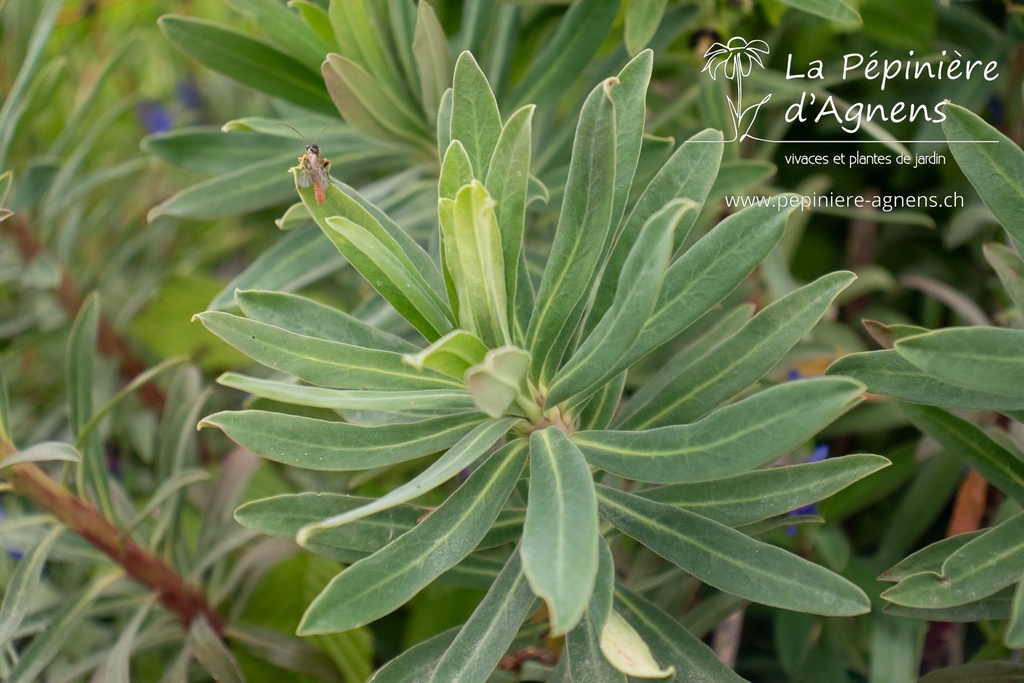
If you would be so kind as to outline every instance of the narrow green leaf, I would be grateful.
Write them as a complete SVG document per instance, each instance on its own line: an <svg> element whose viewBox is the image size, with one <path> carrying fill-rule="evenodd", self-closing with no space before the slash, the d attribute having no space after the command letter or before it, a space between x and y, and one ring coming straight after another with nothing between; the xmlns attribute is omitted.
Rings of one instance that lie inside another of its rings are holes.
<svg viewBox="0 0 1024 683"><path fill-rule="evenodd" d="M138 634L143 622L157 601L157 594L152 594L136 611L132 618L120 633L103 667L104 680L108 683L131 683L130 672L130 663L131 657L136 647Z"/></svg>
<svg viewBox="0 0 1024 683"><path fill-rule="evenodd" d="M886 349L892 349L896 341L911 336L913 336L927 332L927 328L912 325L898 324L887 325L875 320L867 319L862 319L861 323L874 340L881 346Z"/></svg>
<svg viewBox="0 0 1024 683"><path fill-rule="evenodd" d="M579 425L580 431L597 430L607 429L619 408L626 380L626 373L622 372L619 376L604 384L598 392L586 402L586 404L580 412ZM569 412L574 412L571 404Z"/></svg>
<svg viewBox="0 0 1024 683"><path fill-rule="evenodd" d="M1024 503L1024 462L994 441L977 427L966 421L938 408L907 403L902 403L898 405L916 427L933 438L953 454L963 459L974 468L989 482L1017 501Z"/></svg>
<svg viewBox="0 0 1024 683"><path fill-rule="evenodd" d="M333 47L318 35L295 13L290 11L276 0L228 0L229 4L236 10L254 19L261 29L276 46L315 73L327 54Z"/></svg>
<svg viewBox="0 0 1024 683"><path fill-rule="evenodd" d="M77 450L70 445L58 442L43 442L8 456L0 461L0 470L22 463L33 462L64 461L68 462L81 463L82 459Z"/></svg>
<svg viewBox="0 0 1024 683"><path fill-rule="evenodd" d="M989 683L996 681L1003 683L1021 683L1024 679L1024 664L1007 661L977 661L966 664L949 667L933 671L920 679L918 683Z"/></svg>
<svg viewBox="0 0 1024 683"><path fill-rule="evenodd" d="M199 426L216 426L237 443L271 460L307 469L337 471L364 470L402 462L449 448L481 423L483 418L477 413L464 413L414 422L370 427L262 411L222 411L203 419Z"/></svg>
<svg viewBox="0 0 1024 683"><path fill-rule="evenodd" d="M460 629L455 627L411 647L398 656L387 663L372 676L367 683L421 683L428 680L438 663L458 634Z"/></svg>
<svg viewBox="0 0 1024 683"><path fill-rule="evenodd" d="M624 221L618 226L614 244L608 256L608 261L597 292L593 308L588 321L587 330L592 328L611 304L624 263L643 226L659 210L674 199L690 199L695 202L699 213L712 186L720 165L724 147L721 132L709 129L697 134L678 148L650 182ZM694 213L679 225L673 241L673 251L678 247L698 216Z"/></svg>
<svg viewBox="0 0 1024 683"><path fill-rule="evenodd" d="M1006 396L976 391L943 382L910 363L894 349L850 354L834 362L825 372L829 375L846 375L864 383L868 391L889 396L909 403L945 406L952 408L1007 411L1024 409L1024 396Z"/></svg>
<svg viewBox="0 0 1024 683"><path fill-rule="evenodd" d="M457 60L453 78L453 95L451 121L451 139L461 141L471 160L475 178L481 180L486 178L494 150L502 130L502 123L496 100L485 76L471 53L464 50Z"/></svg>
<svg viewBox="0 0 1024 683"><path fill-rule="evenodd" d="M442 96L437 115L436 133L438 148L438 156L443 158L445 152L449 147L452 140L451 135L451 116L453 100L453 93L452 88L448 88Z"/></svg>
<svg viewBox="0 0 1024 683"><path fill-rule="evenodd" d="M417 7L417 13L412 48L419 77L421 101L429 122L435 122L442 95L452 82L452 67L447 38L434 10L426 0L419 0Z"/></svg>
<svg viewBox="0 0 1024 683"><path fill-rule="evenodd" d="M527 346L532 355L531 376L545 384L554 373L582 315L581 303L588 297L587 289L596 271L609 232L615 181L615 107L610 91L616 83L615 79L609 79L592 90L583 106L576 132L565 193L554 240L537 296L537 303L527 331Z"/></svg>
<svg viewBox="0 0 1024 683"><path fill-rule="evenodd" d="M326 224L329 217L343 217L365 229L392 253L398 261L402 262L411 270L416 271L435 293L444 291L444 283L440 273L428 254L406 232L379 209L350 187L341 183L333 182L326 190L325 204L316 203L311 187L298 187L298 171L295 171L296 187L310 215L331 239L337 244L336 238L340 236Z"/></svg>
<svg viewBox="0 0 1024 683"><path fill-rule="evenodd" d="M852 583L824 568L779 548L759 542L740 532L690 512L599 486L598 495L601 514L619 529L699 579L718 589L759 603L795 611L828 616L849 616L866 613L871 609L867 595Z"/></svg>
<svg viewBox="0 0 1024 683"><path fill-rule="evenodd" d="M837 295L856 278L852 273L840 271L825 276L789 294L762 310L738 332L693 363L676 383L669 386L644 409L639 410L623 423L623 428L640 429L690 422L706 414L755 382L775 366L796 343L808 333L829 308Z"/></svg>
<svg viewBox="0 0 1024 683"><path fill-rule="evenodd" d="M885 599L896 604L911 607L936 609L966 604L986 597L1020 580L1024 573L1024 516L1019 514L955 550L946 560L938 573L927 572L911 575L882 594Z"/></svg>
<svg viewBox="0 0 1024 683"><path fill-rule="evenodd" d="M188 641L197 660L208 673L217 681L221 683L245 683L245 679L237 661L224 642L211 626L205 616L200 615L192 621L188 633Z"/></svg>
<svg viewBox="0 0 1024 683"><path fill-rule="evenodd" d="M927 609L907 607L891 603L885 604L884 613L890 615L926 621L951 622L972 622L1009 619L1011 615L1014 592L1014 587L1010 586L992 595L977 601L952 607L935 609Z"/></svg>
<svg viewBox="0 0 1024 683"><path fill-rule="evenodd" d="M532 147L532 120L535 106L528 105L513 112L501 130L486 174L485 187L496 203L495 213L501 239L506 287L506 297L509 307L508 318L512 319L514 313L520 256L523 245L523 237L530 179L530 170Z"/></svg>
<svg viewBox="0 0 1024 683"><path fill-rule="evenodd" d="M181 469L162 481L141 510L128 522L124 526L121 537L127 537L169 498L175 495L182 489L199 482L210 480L210 475L206 471L197 469Z"/></svg>
<svg viewBox="0 0 1024 683"><path fill-rule="evenodd" d="M476 334L490 348L512 344L507 321L508 310L501 238L494 209L495 203L481 183L475 180L459 190L450 213L441 211L441 228L444 234L447 267L453 279L458 296L460 326Z"/></svg>
<svg viewBox="0 0 1024 683"><path fill-rule="evenodd" d="M615 593L616 605L624 618L641 636L648 643L659 660L679 672L684 672L698 680L714 683L741 683L742 679L718 659L712 650L657 606L618 586Z"/></svg>
<svg viewBox="0 0 1024 683"><path fill-rule="evenodd" d="M431 371L418 371L402 362L402 356L396 353L314 338L291 332L278 327L221 312L205 312L196 316L211 332L258 362L274 369L292 374L312 384L339 389L409 390L462 388L460 382Z"/></svg>
<svg viewBox="0 0 1024 683"><path fill-rule="evenodd" d="M462 142L454 138L449 145L444 155L439 178L439 198L455 200L459 190L473 181L473 170L472 163Z"/></svg>
<svg viewBox="0 0 1024 683"><path fill-rule="evenodd" d="M953 156L982 199L1011 236L1018 241L1024 241L1024 233L1019 218L1024 201L1024 151L1019 146L968 109L955 104L947 103L943 110L946 116L942 126Z"/></svg>
<svg viewBox="0 0 1024 683"><path fill-rule="evenodd" d="M418 475L379 498L363 506L305 526L298 531L295 539L302 546L318 533L335 528L417 498L439 486L470 466L482 456L519 421L515 417L485 422L476 427L456 443L443 455Z"/></svg>
<svg viewBox="0 0 1024 683"><path fill-rule="evenodd" d="M686 509L728 526L735 527L770 518L819 501L891 464L888 460L880 456L859 454L828 459L823 461L754 471L722 479L698 483L686 483L658 487L639 493L644 498Z"/></svg>
<svg viewBox="0 0 1024 683"><path fill-rule="evenodd" d="M7 155L16 133L19 120L25 111L25 103L26 95L38 70L62 5L64 0L50 0L44 4L38 14L38 19L33 27L24 54L21 58L13 84L10 85L0 109L0 169L8 168Z"/></svg>
<svg viewBox="0 0 1024 683"><path fill-rule="evenodd" d="M390 412L401 411L428 411L441 410L452 412L463 411L474 408L472 397L464 390L433 390L381 392L354 390L337 390L262 379L227 372L217 379L218 384L247 392L252 395L289 404L337 410L352 410Z"/></svg>
<svg viewBox="0 0 1024 683"><path fill-rule="evenodd" d="M941 381L977 391L1009 396L1024 396L1024 330L983 327L969 327L938 330L896 341L896 351L913 364Z"/></svg>
<svg viewBox="0 0 1024 683"><path fill-rule="evenodd" d="M561 683L580 680L596 683L625 683L626 679L605 656L602 645L602 635L611 613L615 580L614 562L609 546L602 537L598 537L598 567L595 587L581 622L565 636L565 649L552 678Z"/></svg>
<svg viewBox="0 0 1024 683"><path fill-rule="evenodd" d="M413 268L387 244L357 223L344 216L326 218L327 234L355 269L407 320L431 342L452 330L451 312L448 307Z"/></svg>
<svg viewBox="0 0 1024 683"><path fill-rule="evenodd" d="M64 530L64 526L56 526L47 533L38 544L17 563L7 583L0 609L0 646L7 646L13 636L21 624L27 612L29 604L35 594L46 559L55 542Z"/></svg>
<svg viewBox="0 0 1024 683"><path fill-rule="evenodd" d="M710 310L750 274L760 261L768 255L780 239L791 209L780 211L773 207L750 207L726 218L669 267L655 310L633 348L619 363L608 371L607 376L611 377L675 337Z"/></svg>
<svg viewBox="0 0 1024 683"><path fill-rule="evenodd" d="M290 232L261 254L241 273L231 280L208 305L209 310L227 310L235 305L236 292L251 290L273 291L280 293L292 292L341 269L345 264L343 257L335 249L325 249L325 239L317 226L308 225ZM304 208L299 204L304 222L309 219Z"/></svg>
<svg viewBox="0 0 1024 683"><path fill-rule="evenodd" d="M527 376L529 365L529 354L519 348L508 346L489 350L481 363L468 369L465 375L466 388L471 394L478 409L492 417L498 417L512 410L513 404L518 397L527 395Z"/></svg>
<svg viewBox="0 0 1024 683"><path fill-rule="evenodd" d="M5 443L11 447L15 445L10 426L10 405L8 392L2 369L0 366L0 443Z"/></svg>
<svg viewBox="0 0 1024 683"><path fill-rule="evenodd" d="M28 646L22 653L17 663L6 676L5 683L37 683L40 679L40 675L53 660L60 655L66 643L91 606L110 585L122 577L121 572L112 572L95 579L71 601L64 602L47 626Z"/></svg>
<svg viewBox="0 0 1024 683"><path fill-rule="evenodd" d="M521 549L524 570L534 593L547 603L552 635L561 635L573 629L583 616L592 595L598 569L597 544L598 530L597 505L590 471L579 449L558 428L551 427L533 433L530 439L531 471L527 512Z"/></svg>
<svg viewBox="0 0 1024 683"><path fill-rule="evenodd" d="M647 111L646 95L653 67L653 52L649 50L637 55L624 66L617 76L618 86L610 90L615 109L616 160L614 197L611 218L612 229L615 234L625 211L640 155ZM602 260L603 264L613 244L608 240Z"/></svg>
<svg viewBox="0 0 1024 683"><path fill-rule="evenodd" d="M418 369L428 368L449 376L461 379L469 368L483 361L488 349L477 336L464 330L454 330L435 342L429 347L416 354L405 354L403 361Z"/></svg>
<svg viewBox="0 0 1024 683"><path fill-rule="evenodd" d="M1024 581L1017 584L1014 594L1012 605L1012 613L1003 635L1003 643L1008 647L1012 649L1018 649L1024 646Z"/></svg>
<svg viewBox="0 0 1024 683"><path fill-rule="evenodd" d="M385 9L384 3L376 3L369 0L333 0L329 5L329 17L337 42L345 57L359 65L380 82L391 88L396 87L397 67L387 47L391 42L391 37L382 15Z"/></svg>
<svg viewBox="0 0 1024 683"><path fill-rule="evenodd" d="M941 571L942 566L948 556L982 534L987 533L991 529L985 529L977 531L959 534L933 543L910 555L879 576L877 580L896 583L914 574L929 572L937 574Z"/></svg>
<svg viewBox="0 0 1024 683"><path fill-rule="evenodd" d="M438 576L467 556L475 548L495 519L521 474L526 462L525 442L517 441L504 447L492 456L454 493L419 525L373 555L357 562L335 577L309 607L298 628L299 635L344 631L368 623L397 609Z"/></svg>
<svg viewBox="0 0 1024 683"><path fill-rule="evenodd" d="M593 390L602 379L608 367L616 364L634 344L656 304L669 261L674 230L684 213L696 209L692 201L681 200L672 202L651 217L638 237L623 267L622 282L608 311L572 357L556 374L549 385L545 405L549 408L577 395Z"/></svg>
<svg viewBox="0 0 1024 683"><path fill-rule="evenodd" d="M730 310L697 338L686 344L645 383L632 395L616 419L616 424L622 424L648 405L667 387L677 381L693 363L719 344L736 333L747 323L754 312L754 306L750 304L743 304Z"/></svg>
<svg viewBox="0 0 1024 683"><path fill-rule="evenodd" d="M831 21L846 23L862 23L861 17L857 10L846 0L779 0L784 4Z"/></svg>
<svg viewBox="0 0 1024 683"><path fill-rule="evenodd" d="M177 15L165 15L157 21L166 38L181 51L207 67L253 89L275 96L304 108L329 115L336 113L320 79L315 72L269 45L238 32L207 21Z"/></svg>
<svg viewBox="0 0 1024 683"><path fill-rule="evenodd" d="M235 293L234 300L247 318L306 336L357 346L402 353L414 350L415 346L396 336L383 332L343 311L301 296L277 291L241 290Z"/></svg>
<svg viewBox="0 0 1024 683"><path fill-rule="evenodd" d="M182 190L150 210L146 218L151 222L161 216L206 220L255 211L285 203L292 197L292 185L282 171L286 170L295 158L294 154L287 153L255 163L245 165Z"/></svg>
<svg viewBox="0 0 1024 683"><path fill-rule="evenodd" d="M323 79L333 104L349 124L361 131L387 141L399 140L407 143L420 153L432 152L433 146L426 120L405 101L397 96L383 83L354 61L334 53L330 53L321 68Z"/></svg>
<svg viewBox="0 0 1024 683"><path fill-rule="evenodd" d="M555 33L534 58L510 98L516 107L535 102L553 102L565 90L566 74L580 74L597 52L611 28L619 9L619 0L578 0L572 4L559 22Z"/></svg>
<svg viewBox="0 0 1024 683"><path fill-rule="evenodd" d="M625 17L625 43L629 54L636 54L649 44L662 20L667 4L667 0L630 0L627 5Z"/></svg>
<svg viewBox="0 0 1024 683"><path fill-rule="evenodd" d="M750 470L775 460L810 438L858 401L864 386L849 379L836 377L803 380L777 385L713 412L705 418L694 423L637 432L620 430L579 432L570 437L592 465L630 479L661 484L704 482L722 478Z"/></svg>
<svg viewBox="0 0 1024 683"><path fill-rule="evenodd" d="M94 293L82 305L69 333L66 352L66 371L72 432L76 436L76 445L82 456L83 466L76 470L77 484L83 496L86 483L95 497L98 507L108 519L114 519L114 514L109 485L105 452L95 429L86 435L84 442L78 443L77 438L89 422L94 412L94 382L93 360L97 354L98 327L100 314L98 296Z"/></svg>
<svg viewBox="0 0 1024 683"><path fill-rule="evenodd" d="M431 683L457 683L484 680L492 673L512 642L526 618L536 609L537 602L524 575L518 551L513 553L487 593L446 651L429 679Z"/></svg>
<svg viewBox="0 0 1024 683"><path fill-rule="evenodd" d="M1024 262L1015 251L1004 245L997 243L988 243L983 246L983 251L986 259L996 272L1005 290L1014 304L1020 312L1024 315Z"/></svg>

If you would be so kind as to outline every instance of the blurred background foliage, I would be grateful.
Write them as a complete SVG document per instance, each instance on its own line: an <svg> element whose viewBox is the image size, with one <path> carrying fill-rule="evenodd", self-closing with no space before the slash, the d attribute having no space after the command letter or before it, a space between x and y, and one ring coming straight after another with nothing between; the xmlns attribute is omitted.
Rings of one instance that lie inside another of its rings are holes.
<svg viewBox="0 0 1024 683"><path fill-rule="evenodd" d="M194 433L198 415L238 405L238 393L213 385L219 371L246 368L249 362L189 319L206 308L232 309L234 288L292 290L406 332L298 208L289 169L305 144L280 121L311 138L332 120L319 139L337 180L355 186L418 238L433 234L438 166L436 118L456 54L472 49L493 86L503 115L525 102L537 102L528 259L532 276L539 275L554 226L576 118L586 91L647 45L656 51L640 175L657 170L677 143L710 126L730 131L722 82L699 76L708 45L735 36L764 39L774 51L748 82L751 101L776 92L758 120L760 138L833 139L837 127L785 124L786 52L801 66L820 58L833 75L847 52L937 56L944 50L1000 63L1000 79L943 84L942 94L980 115L1019 145L1024 137L1024 8L1010 0L833 0L622 0L435 2L423 36L414 35L416 6L393 0L390 24L366 23L322 1L8 0L0 3L0 173L0 207L14 212L0 223L0 358L9 393L11 430L20 445L76 440L81 431L68 390L85 382L96 408L110 406L96 432L121 523L143 511L137 536L200 586L226 621L228 646L249 680L359 680L407 648L464 620L483 593L471 588L435 584L394 615L349 634L298 639L291 634L306 606L340 565L244 530L231 517L236 503L276 493L329 488L377 496L399 484L402 471L323 477L259 461L210 430ZM886 616L876 577L906 555L949 535L989 526L1007 514L996 492L948 451L922 436L888 400L871 396L789 461L856 452L882 453L894 466L824 501L815 511L825 522L771 531L764 536L851 578L872 597L873 615L837 620L770 610L702 587L647 552L618 558L631 583L710 643L747 679L762 681L909 681L944 666L1008 657L998 625L986 620L958 624ZM860 276L831 315L768 377L771 382L819 374L840 355L877 348L895 325L1022 325L981 247L1007 237L948 154L945 164L912 169L900 166L816 167L784 163L785 146L749 140L727 145L726 160L691 241L724 213L724 195L786 191L848 194L963 194L967 205L957 209L878 211L826 210L794 213L780 248L721 308L748 302L761 307L826 272L845 267ZM230 659L204 649L212 641L155 612L135 583L117 581L66 627L42 665L48 681L89 680L96 670L114 681L128 650L135 680L203 680L194 655L211 671ZM95 551L66 532L56 542L17 636L0 651L0 672L8 672L62 609L111 567ZM46 521L24 500L0 492L0 581L6 585L47 531ZM881 94L876 83L831 79L815 85L851 103L934 100L934 83L911 83ZM865 150L895 153L901 140L941 140L938 126L884 124L861 132ZM92 342L101 350L85 381L65 369ZM157 381L117 393L143 370L156 367ZM96 314L96 340L71 331L85 307L78 331ZM1003 436L1020 453L1022 435L1016 423ZM942 144L914 143L912 153L943 152ZM530 659L506 678L531 677ZM660 367L635 368L629 384ZM971 415L990 425L994 412Z"/></svg>

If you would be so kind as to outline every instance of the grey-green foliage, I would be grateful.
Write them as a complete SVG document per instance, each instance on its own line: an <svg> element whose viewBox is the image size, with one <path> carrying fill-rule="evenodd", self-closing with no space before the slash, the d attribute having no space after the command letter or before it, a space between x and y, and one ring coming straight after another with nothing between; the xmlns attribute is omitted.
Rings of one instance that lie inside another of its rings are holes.
<svg viewBox="0 0 1024 683"><path fill-rule="evenodd" d="M1009 509L1019 511L1024 502L1024 465L1013 440L944 409L981 409L997 411L1017 422L1024 420L1024 330L978 326L914 332L894 338L892 349L849 356L833 364L828 372L853 376L864 382L870 391L898 398L903 413L918 428L974 469L1012 500ZM1021 569L1021 515L1017 515L990 529L947 539L916 552L880 578L897 584L882 594L894 613L934 620L1007 619L1002 642L1009 648L1024 647L1024 573ZM1020 217L1024 211L1024 151L971 111L948 103L943 127L954 157L991 212L999 219L1016 249L999 244L987 244L987 255L1007 289L1010 303L1020 307L1018 281L1024 267L1019 251L1022 238ZM1017 585L1013 600L1003 594Z"/></svg>
<svg viewBox="0 0 1024 683"><path fill-rule="evenodd" d="M295 385L229 374L221 382L287 403L345 409L365 391L365 411L379 413L378 427L253 410L217 413L205 421L266 458L315 470L347 470L397 464L439 449L443 454L417 476L379 499L302 495L253 501L237 511L238 521L257 530L295 538L311 551L354 561L313 600L298 633L329 633L365 625L397 609L432 581L474 577L472 585L507 586L508 593L490 593L459 634L446 633L405 653L373 680L413 680L467 665L471 680L482 680L514 641L538 596L546 603L551 633L566 634L566 654L554 674L582 681L621 680L639 670L667 675L669 666L692 665L711 680L733 680L697 641L677 642L669 615L628 596L613 611L615 581L611 557L622 540L601 526L602 519L713 587L785 609L837 616L868 612L868 598L853 583L824 568L732 528L787 512L781 500L736 499L736 491L754 492L762 475L753 471L794 449L860 400L864 385L846 378L809 379L746 395L822 317L853 275L834 273L798 289L743 325L746 311L718 329L714 349L653 391L680 398L670 411L654 414L660 400L639 389L644 405L628 419L665 426L640 432L623 423L606 429L623 397L623 372L685 331L735 289L780 241L788 212L775 206L747 208L716 224L673 259L714 183L724 148L719 131L703 131L684 144L644 186L634 187L644 125L642 109L654 55L647 50L592 90L581 110L554 245L536 291L521 275L531 144L528 107L501 118L487 80L468 51L457 59L449 120L440 115L445 152L438 187L439 265L382 212L346 186L330 185L322 205L296 175L296 188L309 215L383 299L409 323L410 349L291 296L313 319L290 316L271 293L239 293L245 317L215 312L198 316L209 329L261 363L317 386ZM828 481L813 485L816 464L792 466L778 485L805 503L820 499L888 464L875 455L830 462ZM441 506L417 523L409 502L465 469L473 473ZM659 501L649 484L698 482L721 483L703 496L681 491ZM594 482L595 468L636 480L632 493ZM509 496L529 460L528 484ZM700 400L681 398L696 381ZM500 175L505 167L522 169L514 178Z"/></svg>

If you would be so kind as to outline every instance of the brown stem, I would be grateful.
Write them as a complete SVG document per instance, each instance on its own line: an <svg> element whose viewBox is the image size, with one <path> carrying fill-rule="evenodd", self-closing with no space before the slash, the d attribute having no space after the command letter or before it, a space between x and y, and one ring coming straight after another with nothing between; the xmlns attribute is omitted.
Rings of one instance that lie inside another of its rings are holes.
<svg viewBox="0 0 1024 683"><path fill-rule="evenodd" d="M119 360L119 371L123 380L129 381L145 370L146 365L129 347L105 315L100 315L97 346L103 355ZM44 251L44 247L35 236L29 223L21 216L15 215L4 221L4 226L13 239L23 260L27 263ZM56 298L66 313L72 317L77 316L83 302L76 285L66 269L62 269L60 279L55 289ZM156 385L146 384L139 389L139 395L145 405L159 414L163 411L167 398Z"/></svg>
<svg viewBox="0 0 1024 683"><path fill-rule="evenodd" d="M223 634L223 623L199 591L187 585L184 579L165 561L142 548L130 538L122 538L120 530L104 517L97 508L75 496L50 478L42 469L31 463L23 463L2 469L0 473L10 484L14 493L32 502L38 507L53 515L57 520L101 551L122 567L128 576L157 594L162 605L178 617L187 629L195 617L203 615L218 634ZM16 452L10 445L0 441L0 457L5 457Z"/></svg>

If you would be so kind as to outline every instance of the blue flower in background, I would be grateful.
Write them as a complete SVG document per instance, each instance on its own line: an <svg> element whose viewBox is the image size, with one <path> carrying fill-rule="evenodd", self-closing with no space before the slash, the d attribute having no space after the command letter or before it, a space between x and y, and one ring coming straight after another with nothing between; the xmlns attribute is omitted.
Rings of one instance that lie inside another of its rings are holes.
<svg viewBox="0 0 1024 683"><path fill-rule="evenodd" d="M829 448L827 444L822 444L817 446L811 454L803 461L806 463L819 462L823 460L828 456ZM786 516L793 516L817 514L817 503L813 503L791 510ZM785 532L791 536L795 536L797 532L796 526L788 526ZM797 379L793 377L789 379ZM799 372L796 376L799 377Z"/></svg>
<svg viewBox="0 0 1024 683"><path fill-rule="evenodd" d="M137 113L141 123L148 133L156 133L169 131L173 125L173 121L169 112L160 103L150 100L146 100L139 104L137 108Z"/></svg>

